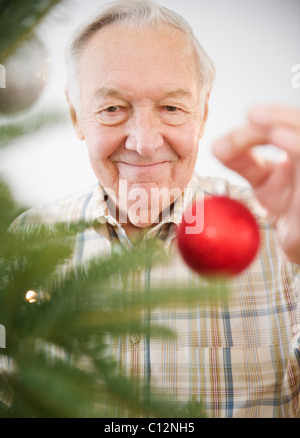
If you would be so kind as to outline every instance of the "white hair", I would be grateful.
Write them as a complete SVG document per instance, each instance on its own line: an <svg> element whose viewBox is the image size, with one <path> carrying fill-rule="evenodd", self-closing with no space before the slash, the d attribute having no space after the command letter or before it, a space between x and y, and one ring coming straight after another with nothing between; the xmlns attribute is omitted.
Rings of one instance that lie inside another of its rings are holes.
<svg viewBox="0 0 300 438"><path fill-rule="evenodd" d="M205 95L210 92L214 80L215 70L213 63L195 36L193 30L186 20L176 13L160 5L152 0L115 0L102 7L96 15L94 14L88 21L78 28L72 36L66 48L65 57L67 72L67 90L69 99L78 115L80 112L80 89L78 77L78 63L79 57L92 35L103 27L113 25L128 27L133 26L159 25L166 24L171 25L180 30L187 36L192 49L195 51L201 91Z"/></svg>

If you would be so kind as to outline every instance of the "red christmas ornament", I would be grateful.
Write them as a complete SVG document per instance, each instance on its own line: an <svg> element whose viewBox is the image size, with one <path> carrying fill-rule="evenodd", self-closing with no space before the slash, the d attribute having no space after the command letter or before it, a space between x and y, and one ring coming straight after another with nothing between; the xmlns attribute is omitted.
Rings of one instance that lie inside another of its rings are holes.
<svg viewBox="0 0 300 438"><path fill-rule="evenodd" d="M209 275L222 275L233 276L244 270L253 260L258 250L260 241L259 229L256 221L249 209L237 201L224 196L214 196L214 197L195 202L184 214L177 235L178 248L183 258L189 267L200 274Z"/></svg>

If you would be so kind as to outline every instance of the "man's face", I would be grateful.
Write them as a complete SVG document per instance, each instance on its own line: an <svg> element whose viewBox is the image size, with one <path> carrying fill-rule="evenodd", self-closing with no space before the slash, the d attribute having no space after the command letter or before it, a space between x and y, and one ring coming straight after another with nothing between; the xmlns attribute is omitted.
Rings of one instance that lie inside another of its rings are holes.
<svg viewBox="0 0 300 438"><path fill-rule="evenodd" d="M122 28L115 26L104 28L95 33L88 42L79 60L79 79L81 94L81 111L75 122L76 130L80 137L86 139L91 165L98 180L111 193L115 193L117 206L121 210L126 203L130 222L141 227L148 226L154 221L153 208L159 208L159 212L174 200L166 195L172 190L175 198L185 189L192 175L197 157L198 141L202 135L206 117L207 102L199 102L199 80L197 75L195 56L188 48L186 35L170 26L166 25L157 30L151 27L137 28ZM130 209L137 201L141 212L152 212L152 218L146 214L134 217L134 208ZM121 190L119 198L120 181L126 181L126 191Z"/></svg>

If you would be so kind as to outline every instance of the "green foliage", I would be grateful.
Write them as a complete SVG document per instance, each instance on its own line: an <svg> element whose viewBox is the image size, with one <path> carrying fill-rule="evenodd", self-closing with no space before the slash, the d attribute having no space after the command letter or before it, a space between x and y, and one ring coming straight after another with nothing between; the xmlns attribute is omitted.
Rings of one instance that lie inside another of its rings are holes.
<svg viewBox="0 0 300 438"><path fill-rule="evenodd" d="M44 112L41 112L37 115L25 115L19 120L10 119L9 122L0 124L0 147L10 146L9 145L12 141L27 135L35 132L42 128L50 128L56 124L61 123L65 121L64 115L56 110L50 109Z"/></svg>
<svg viewBox="0 0 300 438"><path fill-rule="evenodd" d="M109 257L93 259L87 268L70 269L63 275L58 276L57 267L65 265L72 255L76 234L84 229L85 224L81 223L67 227L61 224L50 229L43 226L32 226L26 232L22 229L7 233L5 229L17 209L3 183L0 192L0 206L5 205L6 217L1 224L0 237L0 321L6 328L6 349L0 350L0 393L3 399L0 415L15 417L113 417L118 415L166 417L186 417L192 414L203 416L202 406L198 403L179 404L153 396L151 387L124 376L114 359L106 355L107 338L115 336L124 336L136 331L147 336L176 336L165 328L149 324L144 316L149 309L168 302L171 298L177 302L187 302L187 290L169 290L124 290L110 285L110 278L120 276L125 277L138 263L145 267L154 260L158 263L162 257L154 240L130 253L120 250ZM188 292L189 300L196 301L207 299L203 294L192 290ZM30 303L24 298L27 290L37 291L36 302Z"/></svg>
<svg viewBox="0 0 300 438"><path fill-rule="evenodd" d="M80 223L69 226L58 224L50 229L40 225L11 232L6 231L12 221L22 210L14 201L5 183L0 182L0 320L6 331L6 348L0 348L0 417L26 418L31 417L100 417L141 416L185 418L205 417L202 404L195 400L180 404L159 395L149 384L126 376L115 359L107 355L108 339L125 336L129 333L136 332L143 334L148 338L162 336L173 337L177 334L151 323L147 317L153 308L170 303L191 305L226 299L223 285L209 284L204 289L153 289L131 290L129 284L127 288L115 287L112 279L122 278L124 285L131 270L138 264L146 268L151 264L160 263L162 255L156 241L150 241L130 252L120 248L109 257L92 260L88 266L68 269L73 252L77 233L82 231L87 224ZM21 0L0 0L0 63L13 53L20 44L32 35L37 25L60 0L25 1ZM0 126L0 145L5 146L12 140L37 129L50 119L46 116ZM25 293L32 289L36 294L34 302L28 302Z"/></svg>
<svg viewBox="0 0 300 438"><path fill-rule="evenodd" d="M33 36L33 34L37 26L49 12L52 8L61 2L61 0L25 0L0 0L0 63L2 64L8 56L10 56L19 47L21 43Z"/></svg>

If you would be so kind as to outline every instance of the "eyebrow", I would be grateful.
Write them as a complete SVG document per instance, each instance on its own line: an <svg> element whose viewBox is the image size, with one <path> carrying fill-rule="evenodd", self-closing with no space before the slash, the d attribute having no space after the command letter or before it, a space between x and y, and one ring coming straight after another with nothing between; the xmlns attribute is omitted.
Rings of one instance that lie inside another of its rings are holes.
<svg viewBox="0 0 300 438"><path fill-rule="evenodd" d="M105 87L100 87L102 88L99 88L95 91L94 96L96 98L103 97L101 98L112 97L120 97L122 93L122 91L121 89Z"/></svg>
<svg viewBox="0 0 300 438"><path fill-rule="evenodd" d="M179 89L172 90L165 93L164 92L163 99L170 97L192 97L192 95L191 91L181 88L177 88Z"/></svg>
<svg viewBox="0 0 300 438"><path fill-rule="evenodd" d="M120 89L112 87L100 87L95 91L94 96L95 99L102 98L113 97L117 97L124 98L124 95L128 93L126 89ZM192 97L192 93L188 90L183 88L178 88L173 90L167 91L160 97L160 100L163 100L167 98L174 97L183 97L188 98Z"/></svg>

